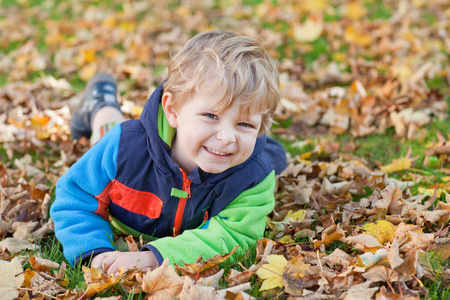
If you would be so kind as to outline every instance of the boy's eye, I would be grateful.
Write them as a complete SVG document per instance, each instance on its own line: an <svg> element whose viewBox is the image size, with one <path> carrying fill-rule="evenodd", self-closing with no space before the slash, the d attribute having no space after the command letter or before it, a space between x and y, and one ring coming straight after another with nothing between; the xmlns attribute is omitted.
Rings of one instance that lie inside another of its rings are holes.
<svg viewBox="0 0 450 300"><path fill-rule="evenodd" d="M205 116L212 119L217 119L217 116L213 114L209 113L205 113L204 116Z"/></svg>
<svg viewBox="0 0 450 300"><path fill-rule="evenodd" d="M239 126L248 127L253 128L254 126L248 123L242 122L238 123Z"/></svg>

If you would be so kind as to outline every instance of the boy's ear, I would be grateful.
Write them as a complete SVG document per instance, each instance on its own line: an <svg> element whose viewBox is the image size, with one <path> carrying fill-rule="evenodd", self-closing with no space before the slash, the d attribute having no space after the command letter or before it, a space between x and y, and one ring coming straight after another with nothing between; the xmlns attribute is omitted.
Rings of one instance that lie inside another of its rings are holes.
<svg viewBox="0 0 450 300"><path fill-rule="evenodd" d="M177 128L178 126L177 113L173 104L173 94L170 92L164 92L163 96L162 97L162 107L169 123L172 128Z"/></svg>

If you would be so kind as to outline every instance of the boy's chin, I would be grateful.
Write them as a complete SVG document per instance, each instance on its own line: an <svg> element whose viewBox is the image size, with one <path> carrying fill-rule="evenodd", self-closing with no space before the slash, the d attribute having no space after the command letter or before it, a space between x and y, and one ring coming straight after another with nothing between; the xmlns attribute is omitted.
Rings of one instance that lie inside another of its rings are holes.
<svg viewBox="0 0 450 300"><path fill-rule="evenodd" d="M229 169L234 166L219 168L221 167L215 167L207 166L201 167L200 165L200 169L203 169L201 170L207 173L216 174L217 174L221 173Z"/></svg>

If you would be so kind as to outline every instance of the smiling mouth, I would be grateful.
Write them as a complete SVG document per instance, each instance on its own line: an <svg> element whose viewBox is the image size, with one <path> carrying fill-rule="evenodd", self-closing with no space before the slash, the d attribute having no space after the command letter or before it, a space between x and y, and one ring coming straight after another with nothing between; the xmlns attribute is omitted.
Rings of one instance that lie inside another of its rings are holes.
<svg viewBox="0 0 450 300"><path fill-rule="evenodd" d="M231 155L231 153L227 153L218 151L207 147L204 147L207 151L213 154L219 155L222 156L227 156Z"/></svg>

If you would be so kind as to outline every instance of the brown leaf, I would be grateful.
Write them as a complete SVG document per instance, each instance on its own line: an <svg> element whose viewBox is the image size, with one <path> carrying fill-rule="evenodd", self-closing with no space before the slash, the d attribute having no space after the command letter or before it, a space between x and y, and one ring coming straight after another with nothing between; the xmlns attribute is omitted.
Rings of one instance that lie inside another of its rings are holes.
<svg viewBox="0 0 450 300"><path fill-rule="evenodd" d="M400 277L399 273L391 269L384 266L375 266L369 269L364 273L361 275L365 278L370 282L394 282L399 281Z"/></svg>
<svg viewBox="0 0 450 300"><path fill-rule="evenodd" d="M401 247L401 251L405 251L405 252L411 249L417 248L421 249L425 249L429 246L434 242L434 234L430 233L426 233L416 232L410 231L409 234L411 239L412 240Z"/></svg>
<svg viewBox="0 0 450 300"><path fill-rule="evenodd" d="M318 285L318 280L307 274L305 272L310 266L310 264L305 264L300 257L295 257L289 260L283 271L282 282L284 286L286 292L292 295L301 295L304 288L309 288Z"/></svg>
<svg viewBox="0 0 450 300"><path fill-rule="evenodd" d="M377 239L370 235L365 234L361 234L359 235L346 237L346 240L354 244L355 248L362 250L367 249L377 249L381 247L383 247L382 246Z"/></svg>
<svg viewBox="0 0 450 300"><path fill-rule="evenodd" d="M448 259L450 256L450 244L446 244L448 245L434 245L428 248L428 251L433 252L435 252L439 258L440 259L444 261Z"/></svg>
<svg viewBox="0 0 450 300"><path fill-rule="evenodd" d="M115 284L119 281L122 274L122 269L119 270L119 276L114 276L114 274L107 275L101 273L98 269L94 268L89 268L85 266L82 266L82 271L83 269L85 281L87 285L87 289L84 294L88 297L100 292L106 289Z"/></svg>
<svg viewBox="0 0 450 300"><path fill-rule="evenodd" d="M184 280L179 277L176 273L173 266L169 262L166 258L161 266L151 272L150 270L143 276L142 290L148 294L148 299L166 299L173 298L180 293L182 289L184 284Z"/></svg>
<svg viewBox="0 0 450 300"><path fill-rule="evenodd" d="M36 248L36 246L23 239L19 239L8 237L0 242L0 248L3 252L4 251L8 250L11 254L16 254L23 250L32 250Z"/></svg>
<svg viewBox="0 0 450 300"><path fill-rule="evenodd" d="M183 266L179 266L178 264L174 263L174 265L177 271L184 275L189 274L196 275L204 271L209 268L216 266L229 258L240 246L235 246L230 253L224 254L225 255L220 255L220 254L210 258L203 261L203 258L200 256L197 260L197 261L191 264L186 264Z"/></svg>
<svg viewBox="0 0 450 300"><path fill-rule="evenodd" d="M416 249L412 249L407 252L406 255L404 262L399 266L398 265L395 269L396 271L403 274L407 276L412 276L416 275L417 271L417 266L419 258L419 252L417 248Z"/></svg>
<svg viewBox="0 0 450 300"><path fill-rule="evenodd" d="M378 291L378 287L375 287L369 288L372 282L368 281L363 283L351 286L348 291L344 293L343 299L345 300L349 300L356 299L363 300L367 299L367 300L371 299L374 294Z"/></svg>
<svg viewBox="0 0 450 300"><path fill-rule="evenodd" d="M232 269L231 268L230 273L226 278L227 284L228 282L229 286L235 286L244 283L248 282L253 274L255 273L254 271L248 270L241 272L238 271L234 269Z"/></svg>
<svg viewBox="0 0 450 300"><path fill-rule="evenodd" d="M55 269L59 268L60 265L57 263L46 259L35 257L30 257L30 262L31 266L34 270L41 271L50 271L51 269Z"/></svg>
<svg viewBox="0 0 450 300"><path fill-rule="evenodd" d="M397 238L395 238L390 247L387 254L387 258L392 269L394 269L404 263L404 259L400 258L399 248L399 244Z"/></svg>
<svg viewBox="0 0 450 300"><path fill-rule="evenodd" d="M193 300L197 299L214 300L219 300L224 299L216 294L214 287L199 285L195 284L193 280L188 277L185 277L184 283L181 291L178 296L180 300ZM158 299L162 299L161 296L158 296Z"/></svg>
<svg viewBox="0 0 450 300"><path fill-rule="evenodd" d="M329 266L333 268L336 265L340 266L344 268L348 267L353 260L355 259L342 250L338 248L336 248L333 253L329 254L331 255L326 256L326 261L328 265Z"/></svg>
<svg viewBox="0 0 450 300"><path fill-rule="evenodd" d="M125 238L125 239L127 243L129 251L132 252L138 252L139 250L139 248L134 240L132 235L130 235Z"/></svg>

